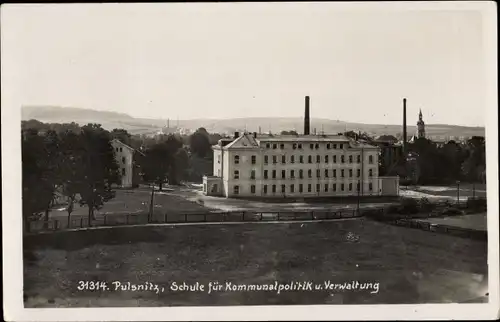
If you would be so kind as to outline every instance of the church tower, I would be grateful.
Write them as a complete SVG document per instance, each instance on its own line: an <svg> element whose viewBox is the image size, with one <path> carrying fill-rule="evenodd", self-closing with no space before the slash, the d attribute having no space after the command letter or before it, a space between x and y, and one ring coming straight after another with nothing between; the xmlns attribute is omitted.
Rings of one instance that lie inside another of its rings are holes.
<svg viewBox="0 0 500 322"><path fill-rule="evenodd" d="M425 122L424 124L421 108L419 114L419 119L417 123L417 138L425 138Z"/></svg>

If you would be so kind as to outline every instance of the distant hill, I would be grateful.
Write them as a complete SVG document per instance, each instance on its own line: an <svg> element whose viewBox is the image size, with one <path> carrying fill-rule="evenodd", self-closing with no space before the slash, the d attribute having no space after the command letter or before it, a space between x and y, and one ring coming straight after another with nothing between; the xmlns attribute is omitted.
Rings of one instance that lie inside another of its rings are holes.
<svg viewBox="0 0 500 322"><path fill-rule="evenodd" d="M73 122L83 125L89 123L100 123L105 129L123 128L133 134L144 134L155 133L168 124L166 119L135 118L127 114L114 112L68 107L46 106L24 106L22 110L22 120L36 119L42 122L53 123L69 123ZM208 132L219 133L229 133L246 130L252 132L259 132L259 126L262 133L278 133L284 130L295 130L301 134L303 127L303 121L302 117L292 118L276 118L260 117L256 118L210 119L178 120L178 125L182 128L195 130L200 127L206 128ZM355 123L326 119L318 119L312 118L311 123L312 131L328 133L335 133L352 130L366 132L372 135L398 135L402 133L402 125L369 124ZM468 137L476 135L485 136L485 127L472 127L438 124L426 124L426 134L431 137L446 137L461 136ZM416 131L416 126L407 126L408 136L412 136ZM170 127L176 127L177 121L170 120Z"/></svg>

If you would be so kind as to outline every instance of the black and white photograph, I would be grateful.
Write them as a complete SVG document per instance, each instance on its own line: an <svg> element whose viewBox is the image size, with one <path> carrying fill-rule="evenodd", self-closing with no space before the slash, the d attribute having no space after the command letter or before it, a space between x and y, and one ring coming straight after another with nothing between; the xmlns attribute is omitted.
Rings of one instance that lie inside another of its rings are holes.
<svg viewBox="0 0 500 322"><path fill-rule="evenodd" d="M314 320L494 319L499 317L497 17L496 3L484 1L446 2L339 2L6 4L1 7L2 153L4 319L9 321Z"/></svg>

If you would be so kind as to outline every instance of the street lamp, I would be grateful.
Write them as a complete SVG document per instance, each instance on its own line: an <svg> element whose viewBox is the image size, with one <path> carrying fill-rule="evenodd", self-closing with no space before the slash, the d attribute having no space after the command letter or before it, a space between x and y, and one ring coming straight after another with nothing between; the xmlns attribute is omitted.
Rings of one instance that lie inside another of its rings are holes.
<svg viewBox="0 0 500 322"><path fill-rule="evenodd" d="M459 206L460 202L460 181L457 180L457 203Z"/></svg>

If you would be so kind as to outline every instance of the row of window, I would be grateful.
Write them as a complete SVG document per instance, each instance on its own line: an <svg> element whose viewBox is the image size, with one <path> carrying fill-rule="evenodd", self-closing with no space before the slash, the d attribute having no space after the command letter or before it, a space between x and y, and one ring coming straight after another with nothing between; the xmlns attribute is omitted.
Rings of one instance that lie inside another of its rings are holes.
<svg viewBox="0 0 500 322"><path fill-rule="evenodd" d="M240 160L240 156L235 154L234 159L234 163L239 165ZM287 159L286 155L281 155L281 163L286 165ZM272 159L272 163L274 164L278 163L278 156L273 154ZM323 159L325 164L330 162L330 155L325 155ZM296 160L295 155L290 155L290 163L295 163ZM265 154L264 159L264 164L269 164L269 156ZM307 158L307 163L313 163L313 156L309 155ZM304 156L300 155L298 159L298 163L304 163ZM321 156L317 155L315 159L315 163L321 163ZM256 157L254 154L251 158L251 163L256 165ZM346 161L344 155L340 155L340 163L345 163ZM332 163L337 163L337 155L332 155ZM354 159L351 154L348 158L348 163L353 163ZM357 154L356 159L356 163L361 163L361 156ZM369 163L372 164L374 160L373 159L373 155L369 155ZM220 159L218 162L220 163Z"/></svg>
<svg viewBox="0 0 500 322"><path fill-rule="evenodd" d="M344 148L344 144L340 143L341 144L333 143L327 143L326 146L327 149L342 149ZM268 149L273 148L271 149L275 149L279 148L277 143L270 144L272 143L266 143L266 148ZM293 143L292 146L293 149L303 149L303 148L303 144L299 143ZM309 147L311 150L315 149L319 149L319 143L311 143L310 142ZM279 147L281 149L285 149L285 144L280 142ZM308 144L304 144L306 147L307 145Z"/></svg>
<svg viewBox="0 0 500 322"><path fill-rule="evenodd" d="M263 170L263 179L269 179L269 173L271 173L271 178L276 180L277 176L277 170ZM332 173L332 177L335 178L337 177L337 169L329 170L331 169L323 169L324 177L329 178L330 173ZM304 178L304 170L301 169L297 171L299 180ZM239 179L240 175L240 171L235 169L233 179ZM250 179L256 179L256 171L251 169L250 175ZM289 170L290 174L289 178L294 179L296 172L295 170ZM286 179L286 170L281 170L281 179ZM312 179L313 173L310 168L307 172L307 177ZM316 173L316 177L319 178L321 177L321 170L317 168ZM345 177L345 170L340 168L340 177ZM348 176L353 178L353 169L348 169ZM356 177L361 177L361 170L356 168ZM368 172L369 177L373 177L373 169L369 169Z"/></svg>
<svg viewBox="0 0 500 322"><path fill-rule="evenodd" d="M273 193L273 194L277 193L277 185L270 185L270 192L268 189L268 185L263 185L263 191L262 189L263 194ZM286 191L286 185L282 184L280 193L296 193L294 184L289 185L289 191ZM347 185L343 183L338 185L334 183L331 187L333 192L339 191L338 188L340 188L340 191L346 191L346 186ZM298 184L298 193L304 193L304 184ZM330 184L323 184L323 192L329 192ZM233 188L234 194L239 194L240 188L237 184ZM255 194L256 192L256 186L251 184L250 189L250 193ZM307 192L312 193L312 184L307 184ZM321 185L316 183L316 188L315 192L321 192ZM353 184L349 183L347 186L348 190L347 191L353 191ZM373 191L373 184L369 182L369 188L368 186L369 191ZM360 191L360 185L359 182L356 186L356 191Z"/></svg>

